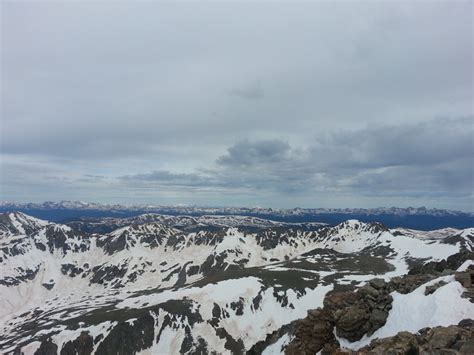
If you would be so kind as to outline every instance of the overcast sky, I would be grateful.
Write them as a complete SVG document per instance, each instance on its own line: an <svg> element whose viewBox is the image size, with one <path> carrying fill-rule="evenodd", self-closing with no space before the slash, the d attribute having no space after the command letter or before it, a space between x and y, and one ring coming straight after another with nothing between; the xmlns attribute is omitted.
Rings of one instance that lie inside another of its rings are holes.
<svg viewBox="0 0 474 355"><path fill-rule="evenodd" d="M474 211L473 1L341 2L186 2L170 3L148 2L29 2L5 1L1 1L1 199L14 201L77 200L100 202L288 207L337 207L422 206Z"/></svg>

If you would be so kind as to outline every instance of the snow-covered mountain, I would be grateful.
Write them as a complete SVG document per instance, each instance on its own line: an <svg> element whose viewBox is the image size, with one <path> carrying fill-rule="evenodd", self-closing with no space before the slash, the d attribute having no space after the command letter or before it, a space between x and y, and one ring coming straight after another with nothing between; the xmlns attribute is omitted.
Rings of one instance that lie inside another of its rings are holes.
<svg viewBox="0 0 474 355"><path fill-rule="evenodd" d="M377 221L391 227L403 227L426 230L437 229L447 227L463 228L474 227L474 213L433 208L417 207L398 208L394 207L384 207L364 209L360 208L304 208L278 209L258 207L208 207L179 205L173 206L151 205L128 205L92 203L80 201L67 201L35 203L19 203L0 201L0 212L21 211L32 216L57 222L62 222L66 220L91 219L100 219L104 217L132 217L144 214L157 214L177 216L242 216L253 217L291 223L312 222L325 223L333 225L338 224L348 219L356 219L367 222Z"/></svg>
<svg viewBox="0 0 474 355"><path fill-rule="evenodd" d="M148 214L127 218L97 218L74 221L66 225L47 222L18 212L0 214L0 351L6 353L45 354L120 354L235 353L271 351L280 352L299 332L289 332L290 325L306 317L308 310L324 307L329 296L337 292L364 289L375 276L395 288L392 280L400 278L399 286L407 284L400 277L409 273L431 270L432 278L416 278L423 284L440 277L450 292L461 297L463 286L451 286L457 282L446 270L468 267L473 254L474 229L459 230L454 228L425 232L401 228L389 229L379 223L365 223L355 220L348 220L335 226L310 223L286 223L248 216L218 215L184 216ZM453 324L467 318L474 318L474 306L463 298L458 312L450 315L449 321ZM389 328L377 328L385 337L401 327L393 326L393 312L383 309ZM349 348L367 345L338 335L339 343ZM446 325L441 314L438 324L429 323L423 326ZM268 341L272 333L274 341Z"/></svg>
<svg viewBox="0 0 474 355"><path fill-rule="evenodd" d="M174 212L173 214L203 215L207 214L228 215L246 215L250 213L272 214L279 215L293 215L338 213L349 215L356 214L377 215L375 214L412 215L433 215L437 216L450 215L458 215L462 214L472 216L472 213L451 210L421 207L409 207L405 208L395 207L361 208L303 208L281 209L258 207L209 207L178 205L173 206L142 204L132 205L110 204L93 203L81 201L48 201L40 203L18 203L6 201L0 201L0 208L21 209L27 208L32 209L66 209L103 210L107 211L112 210L140 210L140 211L168 210Z"/></svg>

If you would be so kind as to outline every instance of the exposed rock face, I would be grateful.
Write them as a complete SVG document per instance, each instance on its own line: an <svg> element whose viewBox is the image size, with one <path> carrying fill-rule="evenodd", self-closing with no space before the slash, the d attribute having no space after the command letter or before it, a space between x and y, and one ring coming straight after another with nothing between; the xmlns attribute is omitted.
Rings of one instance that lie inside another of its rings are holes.
<svg viewBox="0 0 474 355"><path fill-rule="evenodd" d="M137 353L139 351L148 348L153 344L154 334L154 318L149 314L145 314L137 319L133 324L131 324L124 322L119 323L100 344L97 350L97 353L106 355L124 355Z"/></svg>
<svg viewBox="0 0 474 355"><path fill-rule="evenodd" d="M404 332L399 332L396 336L392 337L386 338L372 342L370 346L360 349L361 354L369 353L374 354L418 354L417 347L417 341L416 336L408 332L402 331Z"/></svg>
<svg viewBox="0 0 474 355"><path fill-rule="evenodd" d="M437 262L433 261L426 263L422 265L418 265L412 268L409 272L410 275L427 274L438 274L444 272L445 270L449 270L453 271L458 269L465 261L470 260L474 260L474 252L465 250L458 253L454 254L443 260Z"/></svg>
<svg viewBox="0 0 474 355"><path fill-rule="evenodd" d="M456 281L460 282L466 290L462 295L474 302L474 269L472 265L465 271L461 272L452 271L458 268L467 260L472 260L473 256L472 252L463 251L439 262L431 262L412 270L409 275L393 278L387 283L382 279L372 279L356 292L349 291L328 293L324 300L324 308L308 311L308 315L305 319L295 322L293 334L294 338L286 348L285 354L313 354L321 351L321 354L434 354L474 354L474 320L463 320L458 326L440 327L420 330L418 334L412 334L408 332L400 332L395 336L373 341L370 345L351 353L338 348L338 342L334 337L334 333L352 342L359 340L365 335L371 335L385 324L393 301L390 293L394 291L404 294L411 292L423 284L441 275L454 275ZM440 281L425 288L425 295L433 294L439 288L446 285L446 281Z"/></svg>
<svg viewBox="0 0 474 355"><path fill-rule="evenodd" d="M444 327L425 328L420 330L415 334L404 331L400 332L394 336L380 339L373 340L369 345L355 351L339 348L338 342L332 338L318 349L322 355L362 355L366 354L377 355L384 355L388 354L399 355L431 354L436 355L470 355L474 354L474 320L466 319L455 325ZM285 350L285 354L314 354L315 347L308 347L310 342L303 344L293 341ZM298 338L304 341L306 338ZM312 337L306 335L308 339ZM322 339L317 335L317 339Z"/></svg>
<svg viewBox="0 0 474 355"><path fill-rule="evenodd" d="M409 271L408 275L401 277L395 277L390 280L389 285L391 291L396 291L403 294L406 294L411 292L423 284L442 275L452 275L466 260L474 260L474 252L464 250L458 253L454 254L443 260L435 262L433 261L420 265L416 265ZM470 276L463 272L464 273L456 273L457 280L465 287L468 288L467 294L474 283L474 276ZM432 286L427 292L434 292L436 288Z"/></svg>
<svg viewBox="0 0 474 355"><path fill-rule="evenodd" d="M473 322L468 320L458 323L460 324L446 327L439 327L423 329L416 334L412 334L408 332L400 332L395 336L372 341L370 345L358 350L356 354L372 354L376 355L391 354L455 354L470 355L474 353L474 329Z"/></svg>
<svg viewBox="0 0 474 355"><path fill-rule="evenodd" d="M370 335L385 324L393 300L389 293L389 285L382 279L373 279L356 292L348 291L329 293L324 299L324 309L310 310L306 318L297 322L293 340L286 349L286 354L314 354L325 347L326 351L337 348L338 343L334 336L334 329L337 335L352 341L360 340L366 334Z"/></svg>
<svg viewBox="0 0 474 355"><path fill-rule="evenodd" d="M287 350L295 354L339 352L338 334L353 341L372 333L385 324L392 301L389 292L408 292L445 272L452 275L454 268L468 256L465 250L474 250L470 237L474 230L426 232L398 229L399 234L378 224L349 221L337 226L316 227L233 216L202 217L149 215L120 220L94 222L80 232L69 226L40 221L19 213L0 216L0 288L4 307L0 307L0 353L22 352L44 354L110 354L157 353L170 354L245 353L260 354L266 349L279 353L294 339ZM460 251L465 253L439 263L421 267L422 272L389 283L377 278L353 293L363 280L388 273L399 276L406 271L404 263L413 268ZM473 285L470 274L460 273L456 277L465 287ZM311 307L321 307L325 308L309 312L307 319L295 322ZM105 235L84 232L97 232L114 225ZM438 284L426 288L428 292L437 292ZM442 279L452 282L454 276ZM81 220L80 227L89 224Z"/></svg>
<svg viewBox="0 0 474 355"><path fill-rule="evenodd" d="M461 283L466 290L463 294L462 297L468 298L470 301L474 303L474 269L472 265L471 265L469 269L468 269L464 272L456 272L455 275L455 280Z"/></svg>
<svg viewBox="0 0 474 355"><path fill-rule="evenodd" d="M356 341L362 338L364 334L370 335L385 324L393 300L389 293L389 288L383 279L374 279L358 290L355 303L344 308L340 308L333 313L336 329L336 334L351 341Z"/></svg>
<svg viewBox="0 0 474 355"><path fill-rule="evenodd" d="M425 289L424 295L426 296L427 295L432 294L438 289L443 286L447 284L445 281L440 281L435 284L431 286L427 286Z"/></svg>
<svg viewBox="0 0 474 355"><path fill-rule="evenodd" d="M295 330L297 320L283 326L277 330L267 335L265 339L254 344L246 353L246 355L260 355L269 345L273 344L279 340L283 335L288 334L293 334Z"/></svg>
<svg viewBox="0 0 474 355"><path fill-rule="evenodd" d="M463 286L463 287L468 288L472 287L473 283L474 275L474 270L469 270L465 272L457 272L455 273L455 277L456 281L460 282Z"/></svg>
<svg viewBox="0 0 474 355"><path fill-rule="evenodd" d="M73 341L68 342L63 346L61 350L60 355L88 355L92 354L94 346L93 345L93 338L86 332L82 332L78 338Z"/></svg>
<svg viewBox="0 0 474 355"><path fill-rule="evenodd" d="M42 342L39 348L35 351L34 355L57 355L58 346L52 342L50 338L43 341Z"/></svg>
<svg viewBox="0 0 474 355"><path fill-rule="evenodd" d="M396 291L402 294L410 293L417 288L423 284L430 281L436 277L435 275L427 274L418 274L414 275L406 275L402 277L395 277L390 280L389 285L391 291Z"/></svg>
<svg viewBox="0 0 474 355"><path fill-rule="evenodd" d="M296 341L292 342L286 349L286 354L297 355L314 354L320 350L325 344L330 344L339 345L333 334L334 322L331 312L323 309L317 309L308 311L308 316L299 323L295 333L295 337Z"/></svg>

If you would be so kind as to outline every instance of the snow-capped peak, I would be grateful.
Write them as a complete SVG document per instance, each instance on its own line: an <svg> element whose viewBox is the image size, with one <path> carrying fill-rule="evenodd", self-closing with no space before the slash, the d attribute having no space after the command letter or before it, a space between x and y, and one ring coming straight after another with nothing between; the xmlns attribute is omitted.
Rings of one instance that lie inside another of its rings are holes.
<svg viewBox="0 0 474 355"><path fill-rule="evenodd" d="M21 212L12 212L0 215L0 237L6 235L22 235L29 234L33 233L39 229L49 224L49 222L27 215Z"/></svg>

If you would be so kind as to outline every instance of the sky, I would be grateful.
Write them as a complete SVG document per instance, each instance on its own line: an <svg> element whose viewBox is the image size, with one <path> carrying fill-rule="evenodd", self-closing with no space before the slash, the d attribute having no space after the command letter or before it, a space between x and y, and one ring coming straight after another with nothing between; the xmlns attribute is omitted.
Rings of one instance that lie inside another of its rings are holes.
<svg viewBox="0 0 474 355"><path fill-rule="evenodd" d="M0 1L1 18L1 94L0 199L18 202L69 200L110 203L194 204L207 206L332 207L422 206L474 211L473 1L421 1L207 2L104 2Z"/></svg>

